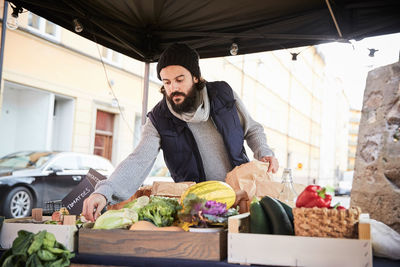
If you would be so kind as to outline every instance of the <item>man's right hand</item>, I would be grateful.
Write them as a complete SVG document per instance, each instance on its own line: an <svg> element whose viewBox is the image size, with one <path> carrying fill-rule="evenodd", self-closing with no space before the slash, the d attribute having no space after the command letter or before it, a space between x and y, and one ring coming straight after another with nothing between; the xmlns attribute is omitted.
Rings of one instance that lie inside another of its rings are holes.
<svg viewBox="0 0 400 267"><path fill-rule="evenodd" d="M85 218L87 220L94 222L100 215L100 213L107 203L106 199L102 194L94 193L95 194L91 194L88 198L84 200L83 205L82 214Z"/></svg>

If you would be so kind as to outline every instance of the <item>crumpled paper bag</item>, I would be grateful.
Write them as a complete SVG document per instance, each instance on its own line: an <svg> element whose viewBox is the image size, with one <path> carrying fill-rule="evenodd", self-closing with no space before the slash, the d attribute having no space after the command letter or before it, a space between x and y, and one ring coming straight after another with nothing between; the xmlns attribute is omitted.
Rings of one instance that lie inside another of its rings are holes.
<svg viewBox="0 0 400 267"><path fill-rule="evenodd" d="M152 188L151 195L169 197L180 198L183 193L191 186L197 184L194 182L181 182L177 183L171 182L154 182Z"/></svg>
<svg viewBox="0 0 400 267"><path fill-rule="evenodd" d="M282 183L273 181L267 172L269 164L267 163L256 160L235 167L232 171L227 174L226 178L226 182L236 191L240 190L244 190L247 194L249 199L247 204L248 208L254 196L261 198L267 195L274 198L277 198L282 189ZM299 194L304 190L305 186L300 184L294 184L294 188L297 194Z"/></svg>
<svg viewBox="0 0 400 267"><path fill-rule="evenodd" d="M133 195L128 199L126 200L113 205L109 205L107 206L107 210L117 210L122 209L124 205L142 196L151 196L152 186L144 186L142 187L141 187L136 191L134 195Z"/></svg>
<svg viewBox="0 0 400 267"><path fill-rule="evenodd" d="M151 195L169 197L180 198L183 193L191 186L197 183L193 182L178 182L180 183L158 181L153 183L153 185L145 186L139 188L133 196L126 200L116 204L107 206L107 210L115 210L122 209L124 205L142 196L146 196L150 197Z"/></svg>

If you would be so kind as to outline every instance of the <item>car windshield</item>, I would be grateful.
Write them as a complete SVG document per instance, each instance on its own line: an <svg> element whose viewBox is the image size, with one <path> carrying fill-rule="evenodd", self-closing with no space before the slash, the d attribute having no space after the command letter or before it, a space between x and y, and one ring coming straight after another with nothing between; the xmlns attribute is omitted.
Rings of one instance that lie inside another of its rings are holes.
<svg viewBox="0 0 400 267"><path fill-rule="evenodd" d="M45 164L49 159L55 155L55 153L53 152L17 152L0 158L0 168L25 169L23 168L39 168Z"/></svg>

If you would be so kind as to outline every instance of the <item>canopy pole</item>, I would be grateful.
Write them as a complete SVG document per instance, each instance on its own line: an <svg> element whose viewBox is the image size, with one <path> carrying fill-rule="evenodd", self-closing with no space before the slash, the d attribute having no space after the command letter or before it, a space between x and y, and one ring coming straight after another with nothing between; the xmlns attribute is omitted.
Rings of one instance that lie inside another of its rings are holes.
<svg viewBox="0 0 400 267"><path fill-rule="evenodd" d="M149 62L145 62L144 80L143 89L142 108L142 116L141 123L142 121L142 126L144 125L146 121L146 117L148 104L148 99L149 81L149 74L150 64Z"/></svg>
<svg viewBox="0 0 400 267"><path fill-rule="evenodd" d="M4 1L3 13L2 24L1 40L0 57L0 93L1 95L2 87L2 79L3 69L4 53L4 49L6 34L6 27L8 11L8 1Z"/></svg>
<svg viewBox="0 0 400 267"><path fill-rule="evenodd" d="M339 26L336 19L330 4L329 1L330 0L325 0L326 3L330 12L332 18L335 25L337 31L340 38L342 38L342 34Z"/></svg>

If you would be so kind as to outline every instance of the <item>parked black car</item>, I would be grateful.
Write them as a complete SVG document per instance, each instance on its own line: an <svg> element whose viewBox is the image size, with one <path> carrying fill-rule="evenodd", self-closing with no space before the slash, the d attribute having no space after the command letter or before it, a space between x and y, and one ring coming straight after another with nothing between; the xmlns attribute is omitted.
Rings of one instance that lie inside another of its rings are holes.
<svg viewBox="0 0 400 267"><path fill-rule="evenodd" d="M9 218L25 217L31 214L31 208L44 208L45 202L63 199L85 176L91 167L107 177L113 172L114 168L109 160L99 156L79 153L69 152L28 151L13 153L0 158L0 214Z"/></svg>

